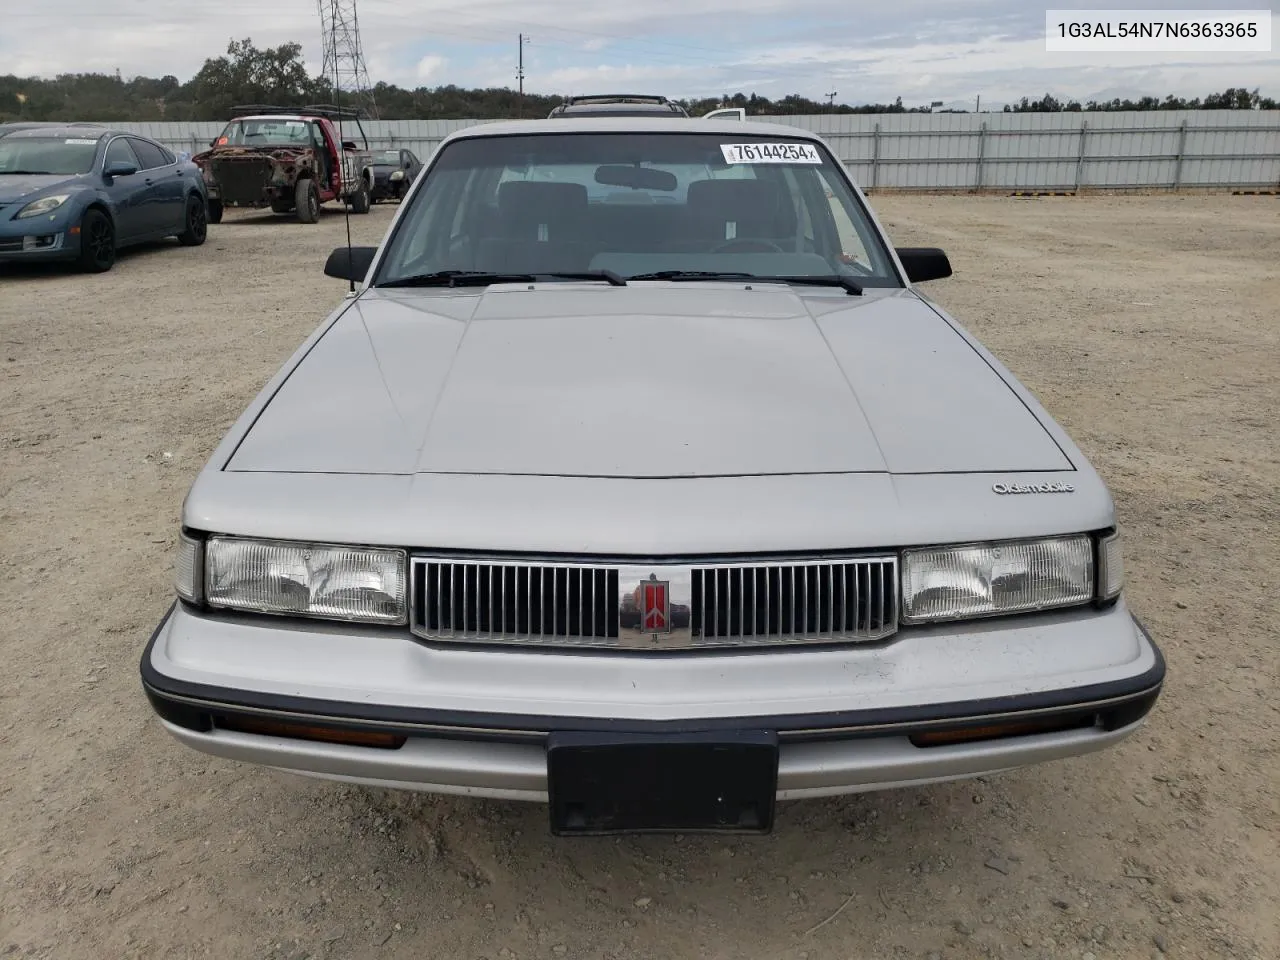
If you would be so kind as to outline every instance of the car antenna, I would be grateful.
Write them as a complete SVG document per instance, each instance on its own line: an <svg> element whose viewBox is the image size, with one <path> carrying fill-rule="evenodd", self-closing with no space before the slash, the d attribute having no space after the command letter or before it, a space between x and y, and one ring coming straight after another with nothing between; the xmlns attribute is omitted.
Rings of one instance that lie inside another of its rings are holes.
<svg viewBox="0 0 1280 960"><path fill-rule="evenodd" d="M337 50L337 33L335 29L329 34L332 45L332 58L334 66L334 83L335 111L339 140L337 153L339 162L339 197L343 188L347 169L345 138L342 125L342 116L341 97ZM347 240L349 293L355 293L355 283L351 268L353 260L350 221L350 203L347 197L342 197ZM338 23L337 0L332 0L331 22Z"/></svg>

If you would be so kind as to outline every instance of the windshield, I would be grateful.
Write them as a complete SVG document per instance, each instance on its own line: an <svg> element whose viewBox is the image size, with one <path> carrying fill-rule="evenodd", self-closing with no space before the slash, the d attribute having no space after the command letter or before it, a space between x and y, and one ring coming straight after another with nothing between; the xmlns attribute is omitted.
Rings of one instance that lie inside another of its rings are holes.
<svg viewBox="0 0 1280 960"><path fill-rule="evenodd" d="M268 118L234 121L229 123L217 140L217 145L242 146L278 145L283 146L309 146L312 140L308 121L296 119Z"/></svg>
<svg viewBox="0 0 1280 960"><path fill-rule="evenodd" d="M703 133L567 133L461 139L444 148L393 234L375 286L438 271L465 270L501 273L563 273L606 270L625 278L666 271L750 274L754 276L835 276L852 278L861 286L901 287L879 236L834 158L819 145L785 138Z"/></svg>
<svg viewBox="0 0 1280 960"><path fill-rule="evenodd" d="M43 174L76 175L89 173L92 169L98 146L98 138L28 138L11 136L0 140L0 174Z"/></svg>
<svg viewBox="0 0 1280 960"><path fill-rule="evenodd" d="M382 151L375 155L374 163L380 165L398 165L400 162L400 154L398 150L389 150L387 151Z"/></svg>

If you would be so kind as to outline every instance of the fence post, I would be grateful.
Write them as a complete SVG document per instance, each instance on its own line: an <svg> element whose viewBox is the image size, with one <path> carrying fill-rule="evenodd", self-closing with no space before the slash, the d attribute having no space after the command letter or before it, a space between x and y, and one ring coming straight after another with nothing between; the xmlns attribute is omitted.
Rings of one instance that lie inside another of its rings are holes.
<svg viewBox="0 0 1280 960"><path fill-rule="evenodd" d="M1080 136L1075 178L1075 189L1077 194L1083 184L1083 170L1086 159L1087 140L1088 130L1088 121L1083 119L1080 131Z"/></svg>
<svg viewBox="0 0 1280 960"><path fill-rule="evenodd" d="M878 184L878 170L880 154L880 142L881 124L877 121L874 126L873 133L873 150L871 166L871 190L877 189Z"/></svg>
<svg viewBox="0 0 1280 960"><path fill-rule="evenodd" d="M1180 123L1178 144L1173 186L1174 191L1179 190L1181 186L1183 166L1187 133L1187 123L1185 119Z"/></svg>
<svg viewBox="0 0 1280 960"><path fill-rule="evenodd" d="M984 178L983 174L987 128L987 122L983 121L980 125L978 147L975 192L981 192L984 185Z"/></svg>

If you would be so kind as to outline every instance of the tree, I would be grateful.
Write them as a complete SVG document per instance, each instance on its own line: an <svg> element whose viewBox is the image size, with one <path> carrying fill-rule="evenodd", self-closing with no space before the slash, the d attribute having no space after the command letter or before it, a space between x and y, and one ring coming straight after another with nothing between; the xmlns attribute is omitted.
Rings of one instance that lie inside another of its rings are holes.
<svg viewBox="0 0 1280 960"><path fill-rule="evenodd" d="M0 76L0 119L125 121L134 120L226 120L236 105L263 103L294 106L335 100L331 81L307 73L300 44L293 42L260 49L247 39L230 41L223 56L208 59L186 84L172 76L123 78L117 74L63 74L51 79ZM379 81L372 91L382 117L401 119L436 118L471 119L546 115L563 97L526 93L522 101L511 88L465 89L452 84L408 89ZM1035 112L1185 109L1280 109L1277 99L1262 97L1258 89L1232 87L1199 100L1169 96L1082 103L1047 93L1034 101L1026 97L1004 107L1005 112ZM755 93L727 92L720 97L691 98L680 101L694 116L723 106L744 108L750 114L869 114L929 112L929 106L906 108L900 96L891 103L830 105L793 93L774 100Z"/></svg>
<svg viewBox="0 0 1280 960"><path fill-rule="evenodd" d="M202 115L220 119L227 116L235 105L257 103L297 106L330 99L332 86L323 78L309 76L303 62L301 45L293 41L274 48L259 49L247 38L230 42L225 56L207 59L199 72L178 93L176 99L192 103Z"/></svg>

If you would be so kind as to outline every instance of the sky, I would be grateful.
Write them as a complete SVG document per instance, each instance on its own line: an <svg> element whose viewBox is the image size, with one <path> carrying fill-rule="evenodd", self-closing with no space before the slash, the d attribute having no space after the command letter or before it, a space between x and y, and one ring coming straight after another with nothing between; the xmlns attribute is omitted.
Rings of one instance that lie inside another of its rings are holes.
<svg viewBox="0 0 1280 960"><path fill-rule="evenodd" d="M586 4L563 0L356 0L364 52L371 78L405 86L516 86L518 35L524 33L525 91L568 94L611 92L661 93L673 97L705 97L740 91L775 98L791 93L852 104L903 101L908 107L940 100L952 107L973 104L981 96L983 109L1049 92L1061 98L1087 99L1155 95L1201 96L1233 86L1260 87L1264 95L1280 98L1280 0L1227 3L1200 0L1184 8L1271 10L1274 46L1271 53L1046 53L1044 7L1019 0L645 0ZM321 70L321 34L317 0L42 0L0 0L0 71L26 76L95 71L189 79L207 58L222 55L231 39L251 38L258 47L300 41L312 73ZM1053 9L1106 7L1105 1L1053 0ZM1155 4L1131 0L1123 8L1168 9L1173 0Z"/></svg>

